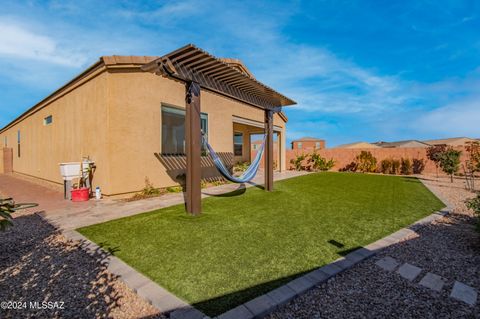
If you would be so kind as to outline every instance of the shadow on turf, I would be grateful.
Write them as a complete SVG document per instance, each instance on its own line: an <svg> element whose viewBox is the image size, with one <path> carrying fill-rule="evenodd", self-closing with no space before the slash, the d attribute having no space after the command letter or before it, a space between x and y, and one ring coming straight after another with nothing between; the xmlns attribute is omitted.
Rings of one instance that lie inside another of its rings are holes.
<svg viewBox="0 0 480 319"><path fill-rule="evenodd" d="M208 193L208 191L202 191L202 194L207 195L213 197L232 197L239 196L243 195L246 191L246 187L244 183L240 184L238 188L233 191L226 193L219 193L221 194L215 193Z"/></svg>
<svg viewBox="0 0 480 319"><path fill-rule="evenodd" d="M294 274L290 276L284 277L271 281L250 287L249 288L237 291L204 301L192 304L195 308L212 317L219 315L227 311L236 306L249 301L259 296L277 288L317 268L315 268L307 271Z"/></svg>

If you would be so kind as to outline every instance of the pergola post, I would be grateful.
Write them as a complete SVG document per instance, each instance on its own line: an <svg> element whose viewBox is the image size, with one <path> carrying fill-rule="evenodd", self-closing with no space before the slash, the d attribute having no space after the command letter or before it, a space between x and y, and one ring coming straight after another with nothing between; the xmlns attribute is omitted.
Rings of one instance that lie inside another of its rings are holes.
<svg viewBox="0 0 480 319"><path fill-rule="evenodd" d="M186 208L187 212L193 215L197 215L201 213L201 124L200 85L196 82L187 82L186 91L186 117L185 121L186 159Z"/></svg>
<svg viewBox="0 0 480 319"><path fill-rule="evenodd" d="M265 153L265 166L264 164L265 170L264 174L265 176L265 191L273 191L273 155L273 147L274 149L273 140L273 111L269 110L265 110L265 132L266 136Z"/></svg>

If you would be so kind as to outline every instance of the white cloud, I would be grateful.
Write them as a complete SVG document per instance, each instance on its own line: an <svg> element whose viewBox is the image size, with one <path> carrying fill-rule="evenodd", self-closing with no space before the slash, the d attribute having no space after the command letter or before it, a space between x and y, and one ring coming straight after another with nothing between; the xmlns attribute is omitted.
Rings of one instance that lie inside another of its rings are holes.
<svg viewBox="0 0 480 319"><path fill-rule="evenodd" d="M443 137L460 136L464 136L477 138L480 137L480 96L476 96L438 108L420 115L411 125L412 129L429 135Z"/></svg>
<svg viewBox="0 0 480 319"><path fill-rule="evenodd" d="M15 59L23 59L40 61L65 66L74 67L78 67L85 63L85 57L79 54L62 48L53 38L40 34L38 34L21 26L5 21L0 21L0 55Z"/></svg>

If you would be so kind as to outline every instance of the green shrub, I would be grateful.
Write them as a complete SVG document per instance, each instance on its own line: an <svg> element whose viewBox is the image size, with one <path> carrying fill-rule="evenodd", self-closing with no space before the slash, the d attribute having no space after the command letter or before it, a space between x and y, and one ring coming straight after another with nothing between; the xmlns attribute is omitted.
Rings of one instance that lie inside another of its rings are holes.
<svg viewBox="0 0 480 319"><path fill-rule="evenodd" d="M480 194L478 194L477 197L467 200L465 203L468 208L473 210L477 218L477 230L479 230L480 232Z"/></svg>
<svg viewBox="0 0 480 319"><path fill-rule="evenodd" d="M177 193L182 192L183 188L180 186L171 186L166 188L166 191L170 193Z"/></svg>
<svg viewBox="0 0 480 319"><path fill-rule="evenodd" d="M449 175L450 175L451 181L453 184L453 175L458 172L460 164L460 160L461 152L456 150L451 147L449 147L446 151L441 154L439 165L443 172Z"/></svg>
<svg viewBox="0 0 480 319"><path fill-rule="evenodd" d="M11 214L15 211L13 211L14 206L13 202L11 199L3 200L5 199L0 199L0 231L5 231L8 227L13 225L12 220Z"/></svg>
<svg viewBox="0 0 480 319"><path fill-rule="evenodd" d="M392 166L389 174L396 175L400 174L400 170L401 164L400 160L398 160L394 159L393 161L392 159Z"/></svg>
<svg viewBox="0 0 480 319"><path fill-rule="evenodd" d="M296 154L295 158L290 161L291 164L294 165L295 170L299 171L304 170L306 170L306 168L304 165L304 161L306 157L305 154Z"/></svg>
<svg viewBox="0 0 480 319"><path fill-rule="evenodd" d="M422 174L425 168L425 163L424 159L413 159L412 169L414 174Z"/></svg>
<svg viewBox="0 0 480 319"><path fill-rule="evenodd" d="M357 169L361 172L367 173L376 171L377 163L377 159L368 151L361 151L361 153L356 157Z"/></svg>
<svg viewBox="0 0 480 319"><path fill-rule="evenodd" d="M411 175L413 172L413 168L411 162L407 157L407 159L403 158L401 160L401 166L400 170L402 175Z"/></svg>
<svg viewBox="0 0 480 319"><path fill-rule="evenodd" d="M385 159L380 162L380 172L384 174L390 174L390 173L392 166L392 160L390 159Z"/></svg>
<svg viewBox="0 0 480 319"><path fill-rule="evenodd" d="M335 165L335 161L333 159L327 160L319 155L319 154L315 152L311 154L310 153L308 161L311 165L312 170L319 171L327 171L331 169Z"/></svg>
<svg viewBox="0 0 480 319"><path fill-rule="evenodd" d="M352 161L352 162L348 164L344 167L339 170L339 171L344 172L356 172L358 164L354 161Z"/></svg>
<svg viewBox="0 0 480 319"><path fill-rule="evenodd" d="M157 195L161 193L160 189L154 187L152 183L150 182L148 177L145 177L145 184L144 188L140 191L141 195L148 196Z"/></svg>
<svg viewBox="0 0 480 319"><path fill-rule="evenodd" d="M240 162L236 163L233 167L233 172L242 172L247 171L245 170L249 168L250 162L244 161L246 162Z"/></svg>

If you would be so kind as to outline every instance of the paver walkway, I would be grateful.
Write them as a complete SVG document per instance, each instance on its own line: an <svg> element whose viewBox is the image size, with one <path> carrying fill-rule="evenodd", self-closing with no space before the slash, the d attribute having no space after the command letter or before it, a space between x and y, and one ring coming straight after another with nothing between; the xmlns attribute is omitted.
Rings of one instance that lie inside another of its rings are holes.
<svg viewBox="0 0 480 319"><path fill-rule="evenodd" d="M157 209L184 203L184 193L168 193L159 197L129 202L106 199L99 201L92 200L87 202L79 203L74 203L63 199L62 193L15 176L0 174L0 192L12 197L18 202L34 202L39 203L38 211L40 215L46 219L52 224L65 230L74 229L133 215ZM263 177L260 173L250 184L228 184L207 188L202 190L202 198L228 193L243 188L261 185L263 182ZM303 175L309 174L305 172L289 171L275 173L274 178L276 181Z"/></svg>
<svg viewBox="0 0 480 319"><path fill-rule="evenodd" d="M428 271L420 280L416 280L417 276L424 272L422 268L406 263L405 263L396 270L398 274L407 280L414 282L418 282L419 285L437 292L441 292L445 285L451 281L450 280ZM449 296L472 306L476 304L478 294L475 288L457 281L454 281L453 287ZM387 256L374 263L384 271L391 272L396 269L400 262L389 256Z"/></svg>

